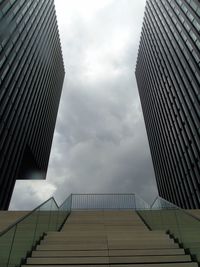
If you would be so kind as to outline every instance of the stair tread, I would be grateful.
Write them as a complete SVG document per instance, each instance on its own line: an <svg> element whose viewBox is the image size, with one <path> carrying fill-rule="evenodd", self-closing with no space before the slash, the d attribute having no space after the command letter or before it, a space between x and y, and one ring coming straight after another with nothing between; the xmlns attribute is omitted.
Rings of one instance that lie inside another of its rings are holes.
<svg viewBox="0 0 200 267"><path fill-rule="evenodd" d="M160 249L154 250L148 249L146 250L96 250L98 251L93 250L87 251L88 250L82 251L70 251L66 250L60 251L48 251L43 250L37 251L33 251L32 256L33 257L45 257L45 255L52 257L57 256L84 256L88 256L86 255L93 256L118 256L145 255L184 255L185 253L183 249Z"/></svg>
<svg viewBox="0 0 200 267"><path fill-rule="evenodd" d="M107 266L128 267L197 267L197 263L191 262L191 257L185 254L184 250L179 248L179 245L163 231L150 231L144 224L136 213L132 211L124 212L125 211L104 212L100 211L92 212L80 212L72 212L65 224L60 232L49 232L32 253L32 257L27 259L27 264L21 267L60 267L58 266L66 267L90 266L107 267Z"/></svg>
<svg viewBox="0 0 200 267"><path fill-rule="evenodd" d="M118 264L117 267L198 267L198 264L193 262L189 263L172 263L150 264L128 264L122 265L124 264ZM64 267L100 267L116 267L116 265L109 264L95 265L96 264L88 265L84 264L68 265L69 264L65 265L65 264L61 266ZM20 267L60 267L61 265L54 264L48 265L42 265L38 264L36 265L29 264L27 265L23 265Z"/></svg>
<svg viewBox="0 0 200 267"><path fill-rule="evenodd" d="M101 257L53 257L28 258L26 263L52 264L56 263L65 264L78 264L85 263L89 264L94 263L147 263L154 262L152 263L161 262L187 262L191 261L191 259L189 255L169 255L165 256L132 256L126 257L128 256L120 257L121 256L105 257L101 256Z"/></svg>

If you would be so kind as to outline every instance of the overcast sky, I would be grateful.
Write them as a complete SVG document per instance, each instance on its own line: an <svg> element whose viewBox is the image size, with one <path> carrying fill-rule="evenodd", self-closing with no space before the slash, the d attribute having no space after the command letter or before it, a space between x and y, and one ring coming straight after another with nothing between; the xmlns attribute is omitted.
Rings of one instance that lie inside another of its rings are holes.
<svg viewBox="0 0 200 267"><path fill-rule="evenodd" d="M17 181L11 202L10 209L31 209L53 195L59 204L71 193L126 193L135 192L150 203L157 194L155 179L137 87L134 73L144 10L145 1L121 0L55 0L66 73L56 126L46 181Z"/></svg>

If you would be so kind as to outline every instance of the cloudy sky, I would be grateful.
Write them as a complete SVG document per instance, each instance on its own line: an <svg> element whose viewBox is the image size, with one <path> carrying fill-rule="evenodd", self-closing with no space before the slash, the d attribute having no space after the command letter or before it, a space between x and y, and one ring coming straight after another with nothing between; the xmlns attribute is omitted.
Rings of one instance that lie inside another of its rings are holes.
<svg viewBox="0 0 200 267"><path fill-rule="evenodd" d="M10 209L31 209L53 195L59 204L71 193L107 193L111 192L122 193L135 192L150 203L157 194L155 179L137 87L134 73L144 10L145 1L121 0L55 0L66 73L56 126L46 181L17 181L11 202Z"/></svg>

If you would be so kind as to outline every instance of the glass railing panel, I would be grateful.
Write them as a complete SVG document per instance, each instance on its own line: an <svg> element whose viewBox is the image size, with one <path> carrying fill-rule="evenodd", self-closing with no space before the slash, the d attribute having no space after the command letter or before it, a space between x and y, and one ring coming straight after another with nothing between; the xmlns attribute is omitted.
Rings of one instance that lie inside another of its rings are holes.
<svg viewBox="0 0 200 267"><path fill-rule="evenodd" d="M152 230L160 229L161 231L163 228L163 221L162 214L160 210L151 210L153 211L147 210L138 210L138 212L140 215Z"/></svg>
<svg viewBox="0 0 200 267"><path fill-rule="evenodd" d="M154 202L152 206L151 205L151 210L149 214L149 223L154 225L153 226L152 229L168 230L168 229L170 225L170 229L173 229L174 232L178 232L178 228L177 213L178 207L167 201L162 200L164 199L158 198L154 201Z"/></svg>
<svg viewBox="0 0 200 267"><path fill-rule="evenodd" d="M54 199L52 198L45 202L22 219L19 221L8 230L1 233L0 238L0 267L13 267L20 266L21 261L27 257L27 253L31 252L34 247L37 243L43 236L43 235L49 231L55 231L61 226L67 215L70 211L71 207L71 202L70 198L64 202L60 209L58 207Z"/></svg>
<svg viewBox="0 0 200 267"><path fill-rule="evenodd" d="M54 199L51 199L48 201L38 209L37 223L35 233L34 246L35 244L35 242L39 240L43 237L43 235L49 231L55 231L57 230L58 216L58 207Z"/></svg>
<svg viewBox="0 0 200 267"><path fill-rule="evenodd" d="M0 267L16 267L20 265L22 259L26 257L28 252L31 252L43 235L49 231L55 231L59 229L71 211L71 207L75 209L128 209L133 210L138 209L146 211L149 207L145 202L134 194L90 194L86 195L70 195L59 208L53 198L50 199L41 205L22 219L15 224L11 229L6 231L0 235L0 248L4 247L0 252ZM149 213L145 215L149 218ZM5 242L7 246L3 246Z"/></svg>
<svg viewBox="0 0 200 267"><path fill-rule="evenodd" d="M87 210L88 209L92 210L92 209L96 210L117 209L136 209L135 196L135 194L73 194L72 197L72 210L79 210L83 209Z"/></svg>
<svg viewBox="0 0 200 267"><path fill-rule="evenodd" d="M152 205L150 210L140 210L138 211L140 215L149 227L153 230L163 230L168 231L182 244L185 249L189 249L191 254L194 254L200 263L200 219L196 218L190 214L186 211L179 208L173 204L161 198L157 198Z"/></svg>
<svg viewBox="0 0 200 267"><path fill-rule="evenodd" d="M72 197L72 195L71 195L63 202L58 211L57 225L57 229L59 229L61 225L62 225L64 221L67 217L71 211Z"/></svg>
<svg viewBox="0 0 200 267"><path fill-rule="evenodd" d="M57 230L59 230L60 226L61 226L63 221L64 221L66 213L64 210L60 210L58 211L57 226Z"/></svg>
<svg viewBox="0 0 200 267"><path fill-rule="evenodd" d="M57 226L58 212L58 207L55 201L52 201L51 206L50 213L49 222L48 231L53 231L57 230Z"/></svg>
<svg viewBox="0 0 200 267"><path fill-rule="evenodd" d="M136 195L134 195L135 205L135 209L138 210L143 210L150 209L150 205L143 200L143 199Z"/></svg>
<svg viewBox="0 0 200 267"><path fill-rule="evenodd" d="M162 209L161 211L163 224L163 229L169 229L170 231L170 233L174 234L175 237L178 238L176 237L180 236L179 234L179 227L177 217L178 210L176 209L165 209L167 210Z"/></svg>
<svg viewBox="0 0 200 267"><path fill-rule="evenodd" d="M179 232L174 232L174 236L176 236L184 246L185 248L189 248L191 253L196 255L197 258L200 263L200 220L197 219L191 216L181 209L177 211L178 231ZM174 229L170 230L173 231L173 230Z"/></svg>
<svg viewBox="0 0 200 267"><path fill-rule="evenodd" d="M37 215L35 212L16 225L16 229L14 234L13 243L10 251L10 255L8 263L8 267L14 267L18 265L20 265L22 258L25 258L28 252L32 250L35 228L37 221Z"/></svg>
<svg viewBox="0 0 200 267"><path fill-rule="evenodd" d="M14 227L13 227L3 235L0 239L0 267L6 267L8 263L9 258L11 249L12 248L13 240L16 228Z"/></svg>
<svg viewBox="0 0 200 267"><path fill-rule="evenodd" d="M38 209L38 215L37 224L35 230L35 240L38 240L38 238L40 239L43 235L45 233L48 231L49 227L51 212L51 211L46 210L42 210Z"/></svg>
<svg viewBox="0 0 200 267"><path fill-rule="evenodd" d="M71 211L72 199L72 195L70 195L62 204L59 209L62 210L67 211L67 212Z"/></svg>

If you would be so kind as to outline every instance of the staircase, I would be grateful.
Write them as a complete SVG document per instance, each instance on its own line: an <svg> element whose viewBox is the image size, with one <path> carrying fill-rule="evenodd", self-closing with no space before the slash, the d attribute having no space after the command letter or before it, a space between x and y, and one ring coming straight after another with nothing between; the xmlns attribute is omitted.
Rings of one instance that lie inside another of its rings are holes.
<svg viewBox="0 0 200 267"><path fill-rule="evenodd" d="M27 258L26 264L21 267L59 267L72 266L76 267L81 266L94 266L105 267L103 266L134 267L198 267L197 263L192 262L190 255L186 255L183 249L179 248L179 245L172 239L163 231L150 231L142 221L136 212L127 210L119 211L72 211L60 232L49 232L32 253L31 257Z"/></svg>

